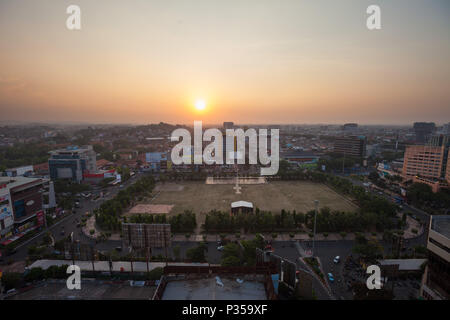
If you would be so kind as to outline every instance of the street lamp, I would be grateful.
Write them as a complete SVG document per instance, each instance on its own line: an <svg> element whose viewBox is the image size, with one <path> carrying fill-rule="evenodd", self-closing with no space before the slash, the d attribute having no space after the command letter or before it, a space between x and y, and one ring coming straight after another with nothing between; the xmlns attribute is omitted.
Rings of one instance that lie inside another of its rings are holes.
<svg viewBox="0 0 450 320"><path fill-rule="evenodd" d="M319 202L318 200L314 200L315 208L314 223L313 240L312 256L314 257L315 250L315 246L316 230L316 223L318 210L318 206Z"/></svg>

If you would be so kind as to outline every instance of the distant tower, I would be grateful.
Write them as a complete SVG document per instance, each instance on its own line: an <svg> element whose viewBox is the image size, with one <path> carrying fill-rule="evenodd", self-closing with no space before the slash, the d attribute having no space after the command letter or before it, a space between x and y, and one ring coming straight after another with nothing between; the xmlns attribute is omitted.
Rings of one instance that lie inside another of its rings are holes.
<svg viewBox="0 0 450 320"><path fill-rule="evenodd" d="M223 128L226 129L233 129L234 127L234 123L232 122L224 122L223 124Z"/></svg>

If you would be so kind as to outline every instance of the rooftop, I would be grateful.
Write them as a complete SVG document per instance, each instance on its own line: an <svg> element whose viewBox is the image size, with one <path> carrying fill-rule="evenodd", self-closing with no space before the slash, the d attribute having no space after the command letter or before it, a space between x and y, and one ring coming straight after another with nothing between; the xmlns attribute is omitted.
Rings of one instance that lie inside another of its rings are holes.
<svg viewBox="0 0 450 320"><path fill-rule="evenodd" d="M243 201L235 201L237 202L232 202L231 204L231 208L245 207L249 208L253 208L253 204L251 202Z"/></svg>
<svg viewBox="0 0 450 320"><path fill-rule="evenodd" d="M422 265L426 260L427 259L386 259L384 260L379 260L380 265L394 265L398 264L399 266L399 271L411 271L420 270L420 269Z"/></svg>
<svg viewBox="0 0 450 320"><path fill-rule="evenodd" d="M38 183L36 182L42 183L44 180L40 178L31 178L19 176L15 176L17 177L0 177L0 186L6 184L6 189L10 189L31 183Z"/></svg>
<svg viewBox="0 0 450 320"><path fill-rule="evenodd" d="M219 277L223 286L217 285L215 276L211 278L190 280L170 281L167 284L162 297L163 300L267 300L264 284L261 282L249 280L245 280L241 283L237 282L237 278L229 278Z"/></svg>
<svg viewBox="0 0 450 320"><path fill-rule="evenodd" d="M8 298L12 300L148 300L152 298L156 287L152 286L131 285L131 283L127 281L121 283L109 281L82 281L80 290L69 290L66 284L66 280L47 280L47 281L31 289Z"/></svg>
<svg viewBox="0 0 450 320"><path fill-rule="evenodd" d="M433 215L432 218L431 225L431 229L441 234L447 238L450 239L450 215Z"/></svg>
<svg viewBox="0 0 450 320"><path fill-rule="evenodd" d="M39 267L45 270L52 266L59 266L72 264L72 260L51 260L44 259L38 260L25 269L30 269ZM114 261L112 267L112 272L131 272L131 263L128 261ZM109 261L94 261L94 267L95 271L102 272L109 272ZM133 272L147 272L147 262L135 261L133 264ZM75 263L83 271L92 271L93 269L91 261L82 261L76 260ZM170 263L169 261L168 266L208 266L208 263ZM150 271L156 268L163 268L166 264L163 262L149 262L149 269Z"/></svg>
<svg viewBox="0 0 450 320"><path fill-rule="evenodd" d="M66 153L73 153L84 152L88 151L93 150L92 146L88 145L89 146L68 146L68 147L50 151L51 154Z"/></svg>

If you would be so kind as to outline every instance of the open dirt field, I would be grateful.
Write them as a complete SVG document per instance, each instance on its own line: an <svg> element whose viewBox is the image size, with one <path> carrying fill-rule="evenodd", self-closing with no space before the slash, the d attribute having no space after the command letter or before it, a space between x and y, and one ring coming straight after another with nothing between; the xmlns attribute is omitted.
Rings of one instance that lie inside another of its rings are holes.
<svg viewBox="0 0 450 320"><path fill-rule="evenodd" d="M320 207L328 206L333 210L354 211L358 208L344 197L336 193L326 186L322 184L299 181L276 181L265 184L253 185L242 185L241 194L235 194L234 185L212 185L199 182L166 183L158 185L156 189L158 194L151 203L154 204L175 205L169 214L177 214L182 212L187 209L191 210L197 214L197 222L203 223L205 214L214 208L223 211L229 211L231 202L242 200L252 202L255 207L275 213L279 212L283 209L300 212L306 212L315 208L313 201L317 198Z"/></svg>

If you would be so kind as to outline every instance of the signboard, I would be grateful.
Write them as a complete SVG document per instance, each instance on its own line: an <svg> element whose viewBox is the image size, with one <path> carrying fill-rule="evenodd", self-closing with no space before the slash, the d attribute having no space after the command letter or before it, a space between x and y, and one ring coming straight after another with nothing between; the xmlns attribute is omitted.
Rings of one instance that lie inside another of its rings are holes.
<svg viewBox="0 0 450 320"><path fill-rule="evenodd" d="M0 196L0 220L2 220L12 216L12 210L10 205L9 196L7 193L6 195L4 195Z"/></svg>
<svg viewBox="0 0 450 320"><path fill-rule="evenodd" d="M45 217L44 212L45 211L41 210L36 213L37 222L36 226L39 227L44 225L45 223Z"/></svg>
<svg viewBox="0 0 450 320"><path fill-rule="evenodd" d="M123 223L122 226L123 242L125 247L132 247L137 249L142 248L163 248L171 246L171 231L170 224L149 224L127 223Z"/></svg>

